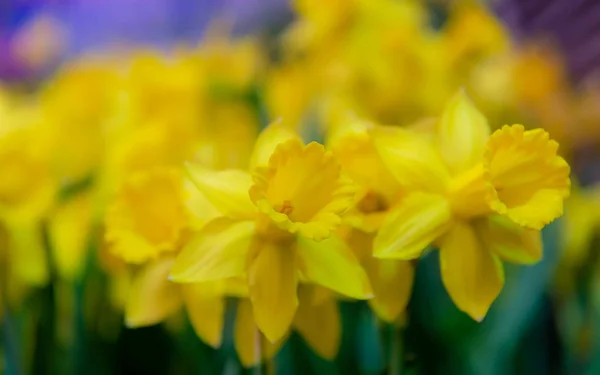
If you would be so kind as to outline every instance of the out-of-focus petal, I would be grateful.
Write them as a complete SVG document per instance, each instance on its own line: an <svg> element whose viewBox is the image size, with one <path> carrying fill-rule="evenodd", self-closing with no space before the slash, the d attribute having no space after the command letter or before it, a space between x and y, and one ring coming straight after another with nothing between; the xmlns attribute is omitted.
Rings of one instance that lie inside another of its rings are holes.
<svg viewBox="0 0 600 375"><path fill-rule="evenodd" d="M438 151L427 137L419 133L397 127L384 127L378 126L370 129L369 133L375 147L383 162L401 185L410 188L433 192L443 192L451 178L449 170Z"/></svg>
<svg viewBox="0 0 600 375"><path fill-rule="evenodd" d="M261 331L270 342L275 342L279 340L288 332L298 305L296 288L297 284L296 256L295 251L288 246L281 246L263 241L260 245L256 258L252 260L248 270L249 293L253 308L253 313L257 324Z"/></svg>
<svg viewBox="0 0 600 375"><path fill-rule="evenodd" d="M254 234L255 223L250 221L236 221L225 218L219 218L210 222L192 238L177 257L169 277L172 281L183 282L200 282L218 280L233 277L244 277L248 252L250 250Z"/></svg>
<svg viewBox="0 0 600 375"><path fill-rule="evenodd" d="M483 320L492 304L502 289L504 282L504 273L502 264L499 258L488 250L478 238L474 229L467 222L456 222L447 234L440 240L440 260L442 279L443 283L451 298L459 309L465 312L477 321Z"/></svg>
<svg viewBox="0 0 600 375"><path fill-rule="evenodd" d="M543 249L540 231L521 227L504 216L492 216L477 223L476 228L480 237L486 248L505 260L515 263L524 264L532 264L541 260L543 255Z"/></svg>
<svg viewBox="0 0 600 375"><path fill-rule="evenodd" d="M187 196L185 202L190 215L190 227L194 230L198 230L210 221L222 215L199 190L189 178L184 178L184 188Z"/></svg>
<svg viewBox="0 0 600 375"><path fill-rule="evenodd" d="M182 293L188 316L193 327L197 335L205 342L215 348L221 346L222 331L223 327L225 302L224 297L213 292L214 286L210 283L192 284L182 285Z"/></svg>
<svg viewBox="0 0 600 375"><path fill-rule="evenodd" d="M65 279L70 280L79 277L86 262L90 241L90 236L92 228L92 203L88 194L81 194L59 206L56 209L51 215L49 221L49 233L51 244L51 248L56 266L59 273Z"/></svg>
<svg viewBox="0 0 600 375"><path fill-rule="evenodd" d="M336 236L334 236L322 241L316 241L300 238L298 242L298 249L299 265L303 276L309 281L323 286L333 290L341 294L358 299L367 299L372 297L372 291L367 276L354 255L347 245Z"/></svg>
<svg viewBox="0 0 600 375"><path fill-rule="evenodd" d="M381 260L373 258L363 259L363 265L369 277L374 293L374 298L368 301L370 306L380 319L386 322L391 323L395 322L403 311L405 310L411 295L414 276L414 270L411 262L391 259L385 259Z"/></svg>
<svg viewBox="0 0 600 375"><path fill-rule="evenodd" d="M375 257L382 258L391 258L405 260L417 258L421 255L422 251L446 231L451 220L451 213L449 203L444 196L422 193L414 193L409 196L396 208L390 211L374 241L373 249Z"/></svg>
<svg viewBox="0 0 600 375"><path fill-rule="evenodd" d="M11 273L20 281L27 285L36 286L45 285L49 279L49 272L47 252L45 251L44 246L41 228L38 222L29 222L18 224L10 224L8 228L8 256Z"/></svg>
<svg viewBox="0 0 600 375"><path fill-rule="evenodd" d="M252 305L249 299L238 300L234 331L234 345L242 366L246 368L258 365L264 359L270 359L278 352L285 340L286 336L274 343L268 342L255 324Z"/></svg>
<svg viewBox="0 0 600 375"><path fill-rule="evenodd" d="M298 135L289 127L284 125L281 121L276 121L271 124L265 129L260 134L256 141L250 162L250 168L253 169L257 167L263 167L267 166L270 158L278 145L292 139L299 139Z"/></svg>
<svg viewBox="0 0 600 375"><path fill-rule="evenodd" d="M490 135L490 128L486 118L477 109L467 96L464 90L460 90L447 104L438 125L437 132L437 143L441 154L446 162L455 173L460 173L470 168L480 161L483 156L486 143Z"/></svg>
<svg viewBox="0 0 600 375"><path fill-rule="evenodd" d="M314 288L311 286L301 286L299 293L299 297L300 303L294 321L294 326L298 332L315 352L324 358L332 361L336 356L338 352L341 338L341 327L340 314L337 302L332 296L323 301L315 301L311 293L305 299L303 291L304 288Z"/></svg>
<svg viewBox="0 0 600 375"><path fill-rule="evenodd" d="M168 280L168 275L173 262L172 260L160 260L152 263L145 266L135 275L130 288L127 303L125 309L125 324L129 327L137 327L153 325L159 323L179 309L182 302L179 285L172 283Z"/></svg>
<svg viewBox="0 0 600 375"><path fill-rule="evenodd" d="M192 181L214 207L224 215L228 217L240 219L249 219L256 216L256 208L250 199L248 191L252 183L251 177L248 173L241 170L234 170L214 171L198 165L186 164L187 170L189 176Z"/></svg>

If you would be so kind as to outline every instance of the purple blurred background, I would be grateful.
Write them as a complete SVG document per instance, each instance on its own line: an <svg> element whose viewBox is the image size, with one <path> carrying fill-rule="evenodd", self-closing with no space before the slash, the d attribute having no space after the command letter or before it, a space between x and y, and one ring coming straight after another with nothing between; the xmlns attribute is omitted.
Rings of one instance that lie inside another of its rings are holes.
<svg viewBox="0 0 600 375"><path fill-rule="evenodd" d="M263 31L280 27L289 20L290 12L287 1L277 0L2 0L0 4L0 79L10 80L22 78L40 67L29 62L31 54L40 55L24 45L31 33L43 34L37 49L41 50L53 43L58 51L56 56L41 56L38 60L46 57L45 64L54 65L67 57L108 47L134 45L168 46L174 42L191 42L198 41L212 20L221 18L233 23L235 33ZM54 36L60 40L50 40Z"/></svg>
<svg viewBox="0 0 600 375"><path fill-rule="evenodd" d="M26 60L47 60L55 64L66 57L80 54L85 51L101 49L108 46L134 44L164 46L176 41L192 42L199 39L209 23L217 17L223 17L234 22L235 30L240 33L280 28L290 19L289 0L5 0L0 2L0 78L6 79L23 77L39 67ZM576 84L595 74L600 62L600 0L498 0L491 3L517 39L542 38L548 39L564 52L571 77ZM55 43L60 53L56 56L46 56L41 52L32 52L35 48L24 48L23 36L32 31L49 36L53 32L60 36L60 40L43 40L42 47Z"/></svg>

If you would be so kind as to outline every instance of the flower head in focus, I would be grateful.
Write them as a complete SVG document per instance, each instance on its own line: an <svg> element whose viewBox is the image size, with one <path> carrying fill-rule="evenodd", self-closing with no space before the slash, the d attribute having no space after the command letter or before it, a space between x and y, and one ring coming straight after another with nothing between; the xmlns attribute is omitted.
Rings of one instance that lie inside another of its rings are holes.
<svg viewBox="0 0 600 375"><path fill-rule="evenodd" d="M375 127L369 132L379 155L400 184L410 192L403 203L389 213L375 239L374 253L377 258L416 259L430 245L439 247L442 277L445 286L456 305L476 320L482 320L502 288L504 277L501 259L517 263L534 263L542 257L539 230L562 214L564 201L570 190L569 167L565 160L557 154L558 145L542 129L526 130L521 125L505 126L491 135L487 120L473 105L464 93L460 92L448 104L439 121L434 140L404 129Z"/></svg>
<svg viewBox="0 0 600 375"><path fill-rule="evenodd" d="M351 204L354 194L352 184L342 177L339 164L332 154L316 143L304 145L295 134L277 122L264 130L257 140L251 160L251 173L240 170L211 171L199 166L189 165L188 170L192 180L209 201L221 212L222 216L208 223L184 249L177 259L171 273L171 280L182 282L202 282L237 277L246 278L257 326L272 343L281 339L291 326L298 306L297 283L317 284L351 297L362 299L372 297L367 278L353 254L334 233L341 222L340 216Z"/></svg>

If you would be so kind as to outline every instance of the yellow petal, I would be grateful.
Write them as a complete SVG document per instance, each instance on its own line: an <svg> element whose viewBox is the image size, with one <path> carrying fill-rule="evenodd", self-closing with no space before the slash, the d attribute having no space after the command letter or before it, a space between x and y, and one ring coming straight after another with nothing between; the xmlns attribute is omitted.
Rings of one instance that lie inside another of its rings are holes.
<svg viewBox="0 0 600 375"><path fill-rule="evenodd" d="M443 192L450 181L450 171L433 145L425 136L419 133L396 127L373 127L369 131L373 143L383 162L401 185L410 188L435 192Z"/></svg>
<svg viewBox="0 0 600 375"><path fill-rule="evenodd" d="M79 277L87 259L92 222L92 209L90 197L86 194L80 194L58 207L52 214L49 220L49 235L52 246L50 247L52 251L57 269L61 277L70 280Z"/></svg>
<svg viewBox="0 0 600 375"><path fill-rule="evenodd" d="M186 168L189 176L192 181L214 207L225 216L240 219L249 219L256 216L256 208L251 201L248 192L252 182L251 176L246 172L239 170L212 171L199 165L186 164Z"/></svg>
<svg viewBox="0 0 600 375"><path fill-rule="evenodd" d="M129 327L139 327L157 324L178 310L182 302L179 285L172 283L168 280L168 274L173 263L172 260L162 260L153 262L144 267L135 275L131 285L127 302L125 309L125 324Z"/></svg>
<svg viewBox="0 0 600 375"><path fill-rule="evenodd" d="M197 335L205 342L215 348L221 345L222 332L223 326L225 301L223 296L217 295L212 291L213 287L212 283L200 283L194 284L182 285L182 293L188 316L193 327Z"/></svg>
<svg viewBox="0 0 600 375"><path fill-rule="evenodd" d="M538 262L542 259L542 246L541 233L536 230L524 228L513 222L505 216L491 216L478 222L476 228L485 247L503 259L514 263L525 264L530 264Z"/></svg>
<svg viewBox="0 0 600 375"><path fill-rule="evenodd" d="M250 367L256 365L261 362L262 356L258 351L260 350L260 345L261 335L255 323L252 311L252 306L248 300L238 300L234 331L235 348L241 363L245 367Z"/></svg>
<svg viewBox="0 0 600 375"><path fill-rule="evenodd" d="M250 162L250 168L253 169L257 167L263 167L267 166L270 158L278 145L292 139L299 139L298 135L290 128L282 123L282 121L277 121L272 123L265 129L260 134L256 141Z"/></svg>
<svg viewBox="0 0 600 375"><path fill-rule="evenodd" d="M323 301L319 301L315 302L310 293L305 299L303 289L306 288L313 288L310 286L302 286L299 291L299 296L300 304L294 320L294 327L312 349L318 354L324 358L332 361L337 355L339 348L341 336L341 325L339 309L336 300L331 297Z"/></svg>
<svg viewBox="0 0 600 375"><path fill-rule="evenodd" d="M341 294L358 299L366 299L372 297L372 291L367 276L354 255L347 245L336 236L333 236L325 240L317 242L309 239L299 238L298 243L298 249L299 265L303 276L309 281L323 286L333 290Z"/></svg>
<svg viewBox="0 0 600 375"><path fill-rule="evenodd" d="M200 282L218 280L233 277L243 277L245 270L248 253L251 247L254 231L254 222L244 221L236 221L225 218L218 218L208 223L182 250L176 259L169 277L172 281L181 282Z"/></svg>
<svg viewBox="0 0 600 375"><path fill-rule="evenodd" d="M223 216L198 189L189 178L184 178L184 187L187 197L185 202L187 208L190 213L190 225L193 230L198 230L211 220Z"/></svg>
<svg viewBox="0 0 600 375"><path fill-rule="evenodd" d="M281 246L265 242L261 246L256 257L252 262L248 270L249 292L253 308L253 312L257 325L269 341L275 342L283 337L289 329L298 305L296 289L297 281L295 251L287 246Z"/></svg>
<svg viewBox="0 0 600 375"><path fill-rule="evenodd" d="M451 298L459 309L465 312L477 321L483 320L489 308L502 289L504 282L504 273L502 264L498 257L485 248L472 227L465 222L456 222L447 234L440 240L440 264L443 283Z"/></svg>
<svg viewBox="0 0 600 375"><path fill-rule="evenodd" d="M491 208L501 214L505 214L512 220L520 225L539 230L558 217L563 213L563 202L568 196L570 191L569 166L563 158L557 155L558 145L555 141L549 139L548 133L541 129L527 131L520 125L505 126L493 134L489 140L485 154L484 165L488 170L491 181L497 193L489 202Z"/></svg>
<svg viewBox="0 0 600 375"><path fill-rule="evenodd" d="M49 272L47 252L45 251L44 246L41 227L38 222L25 222L19 224L11 223L7 229L8 233L8 249L9 263L12 274L20 281L23 281L26 285L37 286L45 285L49 279Z"/></svg>
<svg viewBox="0 0 600 375"><path fill-rule="evenodd" d="M578 188L573 190L573 194L566 201L565 216L562 222L564 226L561 232L564 249L564 261L571 266L578 266L587 259L590 244L597 230L600 226L600 190L600 186L596 186L590 190L585 190Z"/></svg>
<svg viewBox="0 0 600 375"><path fill-rule="evenodd" d="M369 277L374 293L374 298L368 301L370 306L380 319L388 323L393 323L398 319L401 313L405 310L411 295L414 276L414 270L411 262L389 259L380 260L373 258L363 259L363 265Z"/></svg>
<svg viewBox="0 0 600 375"><path fill-rule="evenodd" d="M438 146L443 157L446 162L455 173L462 172L470 168L480 161L483 156L486 143L490 135L490 128L486 119L477 109L465 93L464 90L460 90L448 103L445 108L437 128L437 140Z"/></svg>
<svg viewBox="0 0 600 375"><path fill-rule="evenodd" d="M337 129L340 134L335 135L333 141L330 138L331 148L335 157L339 160L342 167L342 171L365 190L374 192L390 201L398 194L400 187L394 176L390 172L381 160L375 149L367 131L367 127L356 120L349 124L344 126L337 126L345 129L341 130Z"/></svg>
<svg viewBox="0 0 600 375"><path fill-rule="evenodd" d="M446 231L451 219L450 205L443 196L423 193L414 193L409 196L396 208L389 213L374 241L373 249L375 258L391 258L405 260L417 258L421 255L422 251Z"/></svg>
<svg viewBox="0 0 600 375"><path fill-rule="evenodd" d="M268 342L260 332L256 326L252 309L252 305L248 299L238 299L234 330L234 345L242 366L246 368L254 366L260 363L262 359L270 359L277 353L285 341L285 337L274 343Z"/></svg>
<svg viewBox="0 0 600 375"><path fill-rule="evenodd" d="M299 140L291 140L279 145L270 159L268 168L258 168L253 175L254 183L250 190L251 197L261 212L265 213L278 227L291 233L299 233L303 236L310 238L321 239L328 237L331 233L341 222L340 215L351 205L354 194L354 189L350 182L344 179L340 173L340 166L330 152L326 152L323 146L314 142L305 146Z"/></svg>

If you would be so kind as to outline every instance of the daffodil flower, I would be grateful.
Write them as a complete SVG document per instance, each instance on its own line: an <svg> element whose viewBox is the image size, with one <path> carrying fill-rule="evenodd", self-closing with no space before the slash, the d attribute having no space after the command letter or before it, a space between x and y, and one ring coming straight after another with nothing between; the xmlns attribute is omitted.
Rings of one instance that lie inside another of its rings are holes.
<svg viewBox="0 0 600 375"><path fill-rule="evenodd" d="M0 169L2 173L0 177L0 223L3 238L5 236L8 282L8 292L14 300L23 295L29 286L37 286L46 284L49 278L47 254L43 246L42 221L52 207L58 187L58 183L52 174L50 167L37 148L31 146L36 144L36 130L28 123L21 123L11 116L4 119L7 123L0 130Z"/></svg>
<svg viewBox="0 0 600 375"><path fill-rule="evenodd" d="M194 330L203 341L214 347L221 345L225 303L225 296L247 295L247 292L241 292L235 280L224 280L219 283L210 283L176 284L169 281L168 276L173 264L175 254L179 251L188 231L201 227L214 210L202 197L189 191L182 176L176 169L162 168L158 167L135 173L126 181L106 214L106 228L105 239L112 254L130 263L140 266L132 272L125 272L130 279L125 306L125 324L130 327L138 327L156 324L165 320L184 306ZM192 211L187 208L192 204L197 211ZM186 192L190 192L190 197L186 197ZM57 240L61 243L58 235Z"/></svg>
<svg viewBox="0 0 600 375"><path fill-rule="evenodd" d="M264 131L257 140L251 160L252 173L240 170L211 171L198 166L187 165L192 180L203 194L224 215L207 224L179 255L171 272L171 279L180 282L201 282L241 277L246 278L256 323L269 341L275 342L283 337L290 327L298 307L297 286L299 282L318 284L344 295L359 299L371 298L371 291L367 277L356 259L343 241L332 234L341 222L340 215L350 206L354 194L352 184L343 178L337 160L318 143L304 145L296 136L280 124L275 124Z"/></svg>
<svg viewBox="0 0 600 375"><path fill-rule="evenodd" d="M344 217L349 227L342 230L343 236L356 255L368 275L375 296L367 302L379 318L386 322L396 322L408 303L413 283L414 271L410 261L390 259L377 259L373 257L373 241L388 212L401 203L404 193L403 189L379 158L367 132L368 125L364 121L353 116L346 116L346 118L332 124L328 139L328 145L340 162L343 171L360 187L354 205Z"/></svg>
<svg viewBox="0 0 600 375"><path fill-rule="evenodd" d="M485 118L461 92L449 102L439 122L435 138L431 140L404 129L376 127L369 131L374 145L385 164L401 185L411 192L398 207L390 212L375 239L373 252L377 258L417 259L427 247L433 245L439 248L442 278L444 284L456 306L477 320L483 319L492 303L503 287L504 275L501 260L525 264L537 262L542 256L539 230L562 214L564 201L570 190L569 167L563 158L557 155L558 144L542 129L526 130L521 125L505 126L492 134Z"/></svg>
<svg viewBox="0 0 600 375"><path fill-rule="evenodd" d="M140 264L153 259L157 259L161 254L177 250L189 218L185 205L183 181L177 170L159 168L133 174L126 182L107 211L105 240L109 243L114 253L130 263Z"/></svg>

